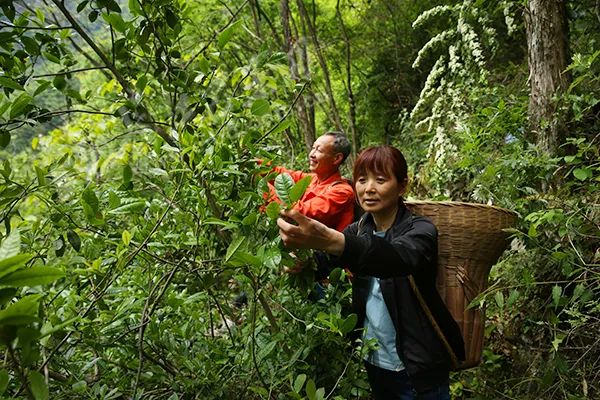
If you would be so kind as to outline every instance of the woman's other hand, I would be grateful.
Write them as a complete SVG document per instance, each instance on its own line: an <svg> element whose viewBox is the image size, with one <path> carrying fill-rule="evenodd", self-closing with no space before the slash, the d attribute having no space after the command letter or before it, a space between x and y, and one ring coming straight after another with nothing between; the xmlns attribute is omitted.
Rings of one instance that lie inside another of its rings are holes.
<svg viewBox="0 0 600 400"><path fill-rule="evenodd" d="M341 255L344 249L345 240L343 234L313 219L307 217L295 210L283 210L277 221L280 231L280 235L285 246L291 248L304 248L309 249L322 250L337 256Z"/></svg>

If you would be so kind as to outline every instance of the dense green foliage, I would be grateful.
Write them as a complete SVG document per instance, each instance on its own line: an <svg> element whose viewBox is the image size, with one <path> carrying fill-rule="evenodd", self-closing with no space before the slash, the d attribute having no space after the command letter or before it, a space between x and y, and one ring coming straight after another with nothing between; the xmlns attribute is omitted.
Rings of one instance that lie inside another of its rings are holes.
<svg viewBox="0 0 600 400"><path fill-rule="evenodd" d="M600 394L599 241L600 23L591 0L568 3L571 86L555 100L566 120L563 145L552 155L540 150L528 127L527 51L523 1L365 1L276 2L266 1L88 0L73 2L0 2L0 149L0 339L3 357L0 372L0 394L16 398L323 399L368 398L368 386L360 361L370 342L354 348L346 337L357 321L349 312L350 288L344 270L333 271L323 299L316 300L309 273L289 275L283 269L311 256L305 252L290 255L281 245L273 219L278 210L260 211L269 168L256 163L259 158L305 168L307 128L313 123L318 133L335 127L356 132L359 145L388 142L402 148L413 169L412 197L496 204L516 211L520 217L509 249L492 271L489 289L472 306L487 307L486 349L480 367L453 373L451 386L455 398L558 399L595 398ZM303 190L280 177L276 188L293 203ZM286 43L284 5L289 6L290 41Z"/></svg>

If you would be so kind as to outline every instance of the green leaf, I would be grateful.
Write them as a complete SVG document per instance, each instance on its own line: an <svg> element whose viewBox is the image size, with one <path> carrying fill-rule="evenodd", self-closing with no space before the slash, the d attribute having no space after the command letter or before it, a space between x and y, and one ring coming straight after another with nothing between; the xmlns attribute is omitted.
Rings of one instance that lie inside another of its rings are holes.
<svg viewBox="0 0 600 400"><path fill-rule="evenodd" d="M121 13L122 11L120 7L116 1L114 0L104 0L104 4L105 4L107 10L112 11L113 11L116 13Z"/></svg>
<svg viewBox="0 0 600 400"><path fill-rule="evenodd" d="M102 16L106 22L107 22L118 32L125 32L127 29L127 24L123 19L120 14L115 13L111 13L109 14L103 13Z"/></svg>
<svg viewBox="0 0 600 400"><path fill-rule="evenodd" d="M33 370L29 374L29 378L31 389L33 395L35 400L48 400L49 396L49 391L45 381L44 376L37 371Z"/></svg>
<svg viewBox="0 0 600 400"><path fill-rule="evenodd" d="M340 281L342 273L342 269L340 268L336 268L332 270L329 275L329 282L333 284L334 284Z"/></svg>
<svg viewBox="0 0 600 400"><path fill-rule="evenodd" d="M579 180L584 181L592 177L593 173L591 169L589 168L577 168L573 171L573 175Z"/></svg>
<svg viewBox="0 0 600 400"><path fill-rule="evenodd" d="M132 14L138 16L143 14L143 11L140 5L138 0L130 0L128 1L129 7L129 9Z"/></svg>
<svg viewBox="0 0 600 400"><path fill-rule="evenodd" d="M122 235L121 234L123 243L127 246L129 246L132 237L131 233L127 230L123 230Z"/></svg>
<svg viewBox="0 0 600 400"><path fill-rule="evenodd" d="M88 386L86 381L84 379L73 384L72 385L72 390L76 393L84 393L86 390Z"/></svg>
<svg viewBox="0 0 600 400"><path fill-rule="evenodd" d="M562 288L560 286L556 285L555 285L552 290L552 302L555 307L557 307L559 303L561 296L562 292Z"/></svg>
<svg viewBox="0 0 600 400"><path fill-rule="evenodd" d="M513 289L511 292L507 301L507 307L510 308L511 308L519 297L520 294L518 290L517 289Z"/></svg>
<svg viewBox="0 0 600 400"><path fill-rule="evenodd" d="M1 278L0 279L0 284L13 287L34 286L47 284L59 279L65 275L63 271L57 268L40 266L41 267L35 267L19 270Z"/></svg>
<svg viewBox="0 0 600 400"><path fill-rule="evenodd" d="M21 42L23 43L25 49L30 55L34 55L35 56L40 54L40 48L39 44L34 38L26 36L22 36L21 38Z"/></svg>
<svg viewBox="0 0 600 400"><path fill-rule="evenodd" d="M146 205L146 204L145 200L141 200L139 201L132 202L130 203L124 204L109 211L108 210L108 214L120 214L133 213L142 210Z"/></svg>
<svg viewBox="0 0 600 400"><path fill-rule="evenodd" d="M308 175L296 182L289 192L289 199L292 204L296 202L301 199L312 180L312 176Z"/></svg>
<svg viewBox="0 0 600 400"><path fill-rule="evenodd" d="M90 0L85 0L78 4L78 5L76 9L77 13L81 12L87 5L89 1ZM138 1L136 0L135 0L136 2Z"/></svg>
<svg viewBox="0 0 600 400"><path fill-rule="evenodd" d="M17 288L4 288L0 289L0 306L3 306L10 302L13 299L17 292Z"/></svg>
<svg viewBox="0 0 600 400"><path fill-rule="evenodd" d="M30 323L39 321L39 318L37 317L39 305L39 301L42 295L40 294L32 294L34 295L29 295L22 298L17 302L10 305L5 309L0 311L0 325L25 325Z"/></svg>
<svg viewBox="0 0 600 400"><path fill-rule="evenodd" d="M40 80L39 82L38 80L38 87L35 89L33 97L34 95L34 97L38 95L46 90L50 87L52 83L49 81L44 80Z"/></svg>
<svg viewBox="0 0 600 400"><path fill-rule="evenodd" d="M146 75L140 75L137 80L135 85L138 92L142 93L146 87L148 83L148 77L147 79Z"/></svg>
<svg viewBox="0 0 600 400"><path fill-rule="evenodd" d="M7 388L10 378L7 370L6 369L2 369L1 371L0 369L0 395L4 394Z"/></svg>
<svg viewBox="0 0 600 400"><path fill-rule="evenodd" d="M275 220L279 218L281 209L280 204L274 201L270 203L269 203L265 209L265 211L267 215L271 220Z"/></svg>
<svg viewBox="0 0 600 400"><path fill-rule="evenodd" d="M297 376L293 384L293 388L294 392L299 393L304 385L305 382L307 377L305 374L301 374Z"/></svg>
<svg viewBox="0 0 600 400"><path fill-rule="evenodd" d="M30 254L20 254L0 260L0 279L5 276L19 269L24 267L25 265L32 257Z"/></svg>
<svg viewBox="0 0 600 400"><path fill-rule="evenodd" d="M504 307L504 294L500 291L499 291L495 294L494 298L499 309L503 309Z"/></svg>
<svg viewBox="0 0 600 400"><path fill-rule="evenodd" d="M232 257L240 248L244 243L246 239L246 237L242 236L238 236L232 241L227 250L226 255L223 263L227 263Z"/></svg>
<svg viewBox="0 0 600 400"><path fill-rule="evenodd" d="M290 127L292 123L291 119L286 119L283 121L281 121L277 127L273 129L269 134L273 136L281 132Z"/></svg>
<svg viewBox="0 0 600 400"><path fill-rule="evenodd" d="M228 42L232 39L233 35L242 21L238 20L225 29L218 35L218 39L217 43L218 47L222 49Z"/></svg>
<svg viewBox="0 0 600 400"><path fill-rule="evenodd" d="M309 400L316 400L316 387L315 382L311 379L309 379L306 385L305 391Z"/></svg>
<svg viewBox="0 0 600 400"><path fill-rule="evenodd" d="M325 389L322 387L316 391L316 400L323 400L325 396Z"/></svg>
<svg viewBox="0 0 600 400"><path fill-rule="evenodd" d="M65 321L59 324L54 326L47 324L41 329L39 339L41 339L47 336L51 335L55 333L63 330L82 318L80 315L78 315Z"/></svg>
<svg viewBox="0 0 600 400"><path fill-rule="evenodd" d="M340 323L339 329L342 335L345 335L353 330L356 325L358 319L357 314L352 313L347 317L346 317L342 323L341 325Z"/></svg>
<svg viewBox="0 0 600 400"><path fill-rule="evenodd" d="M45 176L46 172L45 170L37 166L34 167L38 181L39 186L45 186L46 184L46 180Z"/></svg>
<svg viewBox="0 0 600 400"><path fill-rule="evenodd" d="M255 212L253 212L249 214L242 219L242 225L246 226L250 226L255 225L258 219L258 214Z"/></svg>
<svg viewBox="0 0 600 400"><path fill-rule="evenodd" d="M88 206L90 210L93 214L97 213L99 209L99 201L95 193L92 189L88 187L82 193L81 197L84 204L84 206Z"/></svg>
<svg viewBox="0 0 600 400"><path fill-rule="evenodd" d="M16 90L23 91L25 90L22 85L19 84L19 83L12 79L5 76L1 76L0 79L0 86L3 87L10 88Z"/></svg>
<svg viewBox="0 0 600 400"><path fill-rule="evenodd" d="M131 166L128 164L127 164L123 167L122 174L123 178L123 182L125 185L129 184L132 180L133 174Z"/></svg>
<svg viewBox="0 0 600 400"><path fill-rule="evenodd" d="M178 21L178 17L175 15L171 9L166 9L165 12L165 16L167 23L169 27L173 28L177 25Z"/></svg>
<svg viewBox="0 0 600 400"><path fill-rule="evenodd" d="M10 118L13 119L23 114L33 99L28 93L23 93L13 101L10 112Z"/></svg>
<svg viewBox="0 0 600 400"><path fill-rule="evenodd" d="M263 99L258 99L253 102L253 103L251 107L251 113L256 116L262 116L270 112L270 104L267 100Z"/></svg>
<svg viewBox="0 0 600 400"><path fill-rule="evenodd" d="M290 175L286 173L282 173L275 178L274 185L277 195L282 202L285 207L291 204L289 196L289 192L294 185L294 181Z"/></svg>
<svg viewBox="0 0 600 400"><path fill-rule="evenodd" d="M11 135L9 131L4 129L0 129L0 148L6 148L10 142L11 138Z"/></svg>
<svg viewBox="0 0 600 400"><path fill-rule="evenodd" d="M75 251L79 252L79 251L81 247L81 240L78 234L74 231L69 229L67 232L67 239Z"/></svg>
<svg viewBox="0 0 600 400"><path fill-rule="evenodd" d="M62 91L66 88L67 84L67 83L63 75L58 75L54 77L52 83L55 88L60 91Z"/></svg>

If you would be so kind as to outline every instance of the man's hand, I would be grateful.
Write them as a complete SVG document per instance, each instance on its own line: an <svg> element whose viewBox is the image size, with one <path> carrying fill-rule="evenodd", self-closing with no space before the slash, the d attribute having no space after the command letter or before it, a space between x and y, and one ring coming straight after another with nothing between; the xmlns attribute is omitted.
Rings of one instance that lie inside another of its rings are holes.
<svg viewBox="0 0 600 400"><path fill-rule="evenodd" d="M343 234L313 219L307 217L294 209L281 211L281 216L277 221L280 231L280 235L285 246L292 248L304 248L309 249L322 250L334 255L341 255L344 249L345 241Z"/></svg>

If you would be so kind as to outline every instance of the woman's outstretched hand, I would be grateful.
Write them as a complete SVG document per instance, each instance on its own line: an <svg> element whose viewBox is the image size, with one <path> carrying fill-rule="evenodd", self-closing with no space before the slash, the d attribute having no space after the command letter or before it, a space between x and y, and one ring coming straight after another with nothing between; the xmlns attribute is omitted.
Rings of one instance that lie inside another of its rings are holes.
<svg viewBox="0 0 600 400"><path fill-rule="evenodd" d="M321 250L337 256L341 255L344 249L345 241L344 236L342 233L330 228L316 220L309 218L294 209L281 211L281 217L276 221L279 227L280 235L285 246L291 248L300 248Z"/></svg>

